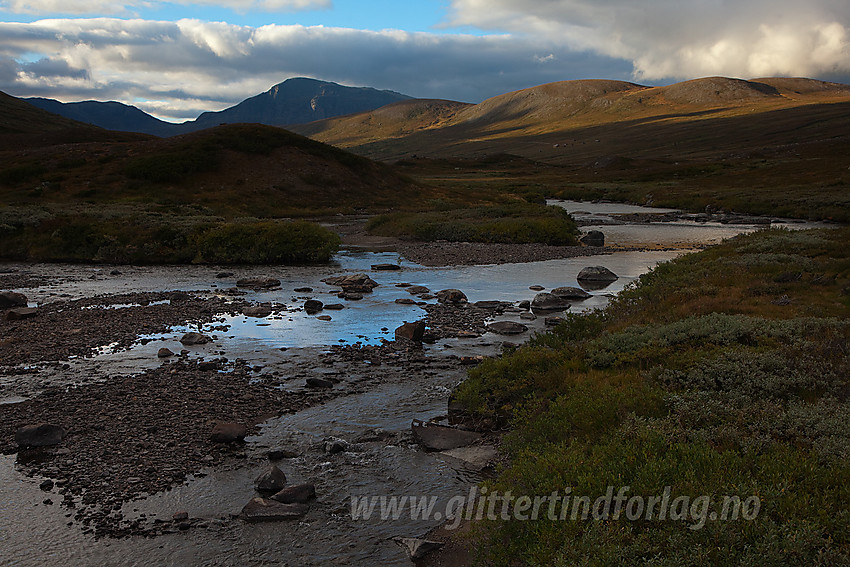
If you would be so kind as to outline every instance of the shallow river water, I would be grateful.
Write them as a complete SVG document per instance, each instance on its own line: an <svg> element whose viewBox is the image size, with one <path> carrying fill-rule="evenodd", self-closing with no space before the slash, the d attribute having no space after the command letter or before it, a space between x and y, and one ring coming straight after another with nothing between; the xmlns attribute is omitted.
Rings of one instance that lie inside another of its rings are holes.
<svg viewBox="0 0 850 567"><path fill-rule="evenodd" d="M38 486L42 479L26 477L17 467L14 456L0 456L0 565L130 566L141 565L411 565L405 551L391 539L395 537L423 537L439 520L353 520L350 507L351 496L406 495L448 497L466 494L480 474L448 456L420 451L407 437L412 419L427 419L444 414L449 393L465 376L461 368L435 365L439 369L381 381L364 392L341 396L321 405L265 422L259 434L247 439L245 464L233 468L206 470L171 491L126 504L124 512L168 519L175 510L188 510L193 518L206 518L207 526L155 538L93 539L65 516L67 511L58 505L42 505L45 495ZM349 250L339 253L331 265L315 267L237 269L238 276L265 275L281 279L281 290L249 293L244 300L280 302L296 309L308 296L336 303L321 279L346 272L369 272L370 264L399 263L400 271L369 273L381 285L361 301L347 302L344 310L331 312L332 321L321 321L297 309L267 319L223 316L216 326L226 325L214 347L196 347L192 355L219 354L279 369L307 359L333 345L359 342L377 345L403 321L419 320L426 314L420 307L396 304L394 299L412 296L394 284L406 282L437 290L455 288L463 290L471 302L482 300L520 301L534 297L529 285L546 287L577 286L576 275L586 265L604 265L621 278L571 309L575 311L604 307L610 297L657 264L693 248L760 227L681 222L660 224L610 225L611 214L654 211L623 205L564 202L566 208L593 216L611 244L651 244L666 250L619 252L607 255L517 264L433 268L412 264L395 254ZM234 285L235 278L217 278L220 267L122 267L120 275L109 275L110 267L43 266L44 274L74 281L23 290L35 305L57 299L136 291L199 290L215 291ZM230 519L253 494L253 479L268 466L263 452L281 445L296 448L301 455L280 465L292 482L314 481L319 497L306 517L297 522L252 524ZM163 345L179 351L178 338L185 326L123 351L70 362L81 375L92 369L111 375L135 373L159 364L155 354ZM505 338L488 334L476 339L447 339L426 347L428 355L437 359L452 354L493 354ZM388 432L396 442L362 442L352 450L327 456L321 444L329 435L352 441L377 429ZM544 328L541 318L528 324L534 331ZM313 287L313 293L294 292L298 287ZM12 390L3 402L19 400ZM499 318L519 320L516 313Z"/></svg>

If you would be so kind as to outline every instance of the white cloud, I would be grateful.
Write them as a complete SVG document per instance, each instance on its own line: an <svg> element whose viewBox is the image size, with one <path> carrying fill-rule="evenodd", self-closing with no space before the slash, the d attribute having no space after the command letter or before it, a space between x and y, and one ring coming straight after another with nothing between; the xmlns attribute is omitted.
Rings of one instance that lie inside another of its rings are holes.
<svg viewBox="0 0 850 567"><path fill-rule="evenodd" d="M442 35L391 30L378 32L340 28L269 25L257 28L191 20L172 22L99 18L95 19L45 20L29 23L0 23L0 58L15 59L18 68L11 78L7 68L0 76L0 89L16 96L43 96L65 100L119 100L173 119L193 118L198 110L218 110L259 93L289 77L306 76L348 84L390 89L414 96L474 101L535 84L594 75L626 78L630 67L621 61L558 49L528 38L520 39L504 35L478 36L450 34ZM35 73L25 59L34 52L51 63L51 73ZM545 65L530 65L542 52Z"/></svg>
<svg viewBox="0 0 850 567"><path fill-rule="evenodd" d="M326 9L332 6L332 0L172 0L167 2L160 0L0 0L0 8L13 13L27 14L120 15L132 14L136 9L143 7L149 8L167 4L177 4L193 6L216 6L228 8L240 12L255 10L270 12L286 12L315 9Z"/></svg>
<svg viewBox="0 0 850 567"><path fill-rule="evenodd" d="M540 0L532 3L522 0L452 0L450 23L546 38L554 44L592 50L598 53L632 61L635 78L648 81L670 78L690 78L715 74L746 77L773 75L814 76L850 72L850 4L845 0L696 0Z"/></svg>

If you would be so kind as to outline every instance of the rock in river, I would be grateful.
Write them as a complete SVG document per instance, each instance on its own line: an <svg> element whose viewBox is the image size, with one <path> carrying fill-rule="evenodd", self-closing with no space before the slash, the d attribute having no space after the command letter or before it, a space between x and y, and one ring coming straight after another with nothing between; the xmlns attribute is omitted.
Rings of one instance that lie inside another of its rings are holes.
<svg viewBox="0 0 850 567"><path fill-rule="evenodd" d="M371 269L375 271L396 271L401 269L401 266L397 264L391 264L386 263L380 264L371 265Z"/></svg>
<svg viewBox="0 0 850 567"><path fill-rule="evenodd" d="M364 273L358 273L343 276L331 277L320 280L328 284L341 287L345 292L366 293L371 292L373 288L380 285Z"/></svg>
<svg viewBox="0 0 850 567"><path fill-rule="evenodd" d="M160 358L166 358L170 357L174 355L174 352L167 348L163 347L158 350L157 355Z"/></svg>
<svg viewBox="0 0 850 567"><path fill-rule="evenodd" d="M580 242L581 242L587 246L593 246L600 247L604 246L605 236L601 231L596 230L592 230L580 238Z"/></svg>
<svg viewBox="0 0 850 567"><path fill-rule="evenodd" d="M260 475L255 482L255 487L258 492L268 494L274 494L283 489L286 485L287 480L285 475L281 469L276 466L272 466L270 469Z"/></svg>
<svg viewBox="0 0 850 567"><path fill-rule="evenodd" d="M481 434L478 433L435 424L422 422L418 420L413 420L411 427L414 440L426 451L444 451L469 445L481 438Z"/></svg>
<svg viewBox="0 0 850 567"><path fill-rule="evenodd" d="M520 334L527 331L529 329L523 324L511 321L498 321L488 325L487 329L492 332L503 335L511 335Z"/></svg>
<svg viewBox="0 0 850 567"><path fill-rule="evenodd" d="M248 306L243 308L242 312L244 315L249 317L264 318L268 316L273 312L271 304L267 303L263 303L253 306Z"/></svg>
<svg viewBox="0 0 850 567"><path fill-rule="evenodd" d="M439 303L451 303L455 304L468 302L467 296L461 291L457 289L448 289L437 292L436 296Z"/></svg>
<svg viewBox="0 0 850 567"><path fill-rule="evenodd" d="M577 280L593 281L598 282L612 282L618 279L617 275L607 268L603 266L592 266L583 268L577 276Z"/></svg>
<svg viewBox="0 0 850 567"><path fill-rule="evenodd" d="M323 309L324 305L320 300L310 299L305 301L304 305L304 309L307 314L311 315L317 313Z"/></svg>
<svg viewBox="0 0 850 567"><path fill-rule="evenodd" d="M15 434L15 440L19 447L43 447L57 445L63 440L65 433L63 428L56 425L45 423L26 425L18 429Z"/></svg>
<svg viewBox="0 0 850 567"><path fill-rule="evenodd" d="M394 335L396 339L404 339L416 342L422 342L426 327L425 321L420 320L415 322L407 322L396 329Z"/></svg>
<svg viewBox="0 0 850 567"><path fill-rule="evenodd" d="M213 341L210 337L201 333L195 332L190 332L185 334L181 337L180 342L184 345L199 345L206 344Z"/></svg>
<svg viewBox="0 0 850 567"><path fill-rule="evenodd" d="M305 504L310 500L316 498L315 485L307 483L285 487L271 497L272 499L285 504L289 504L296 503Z"/></svg>
<svg viewBox="0 0 850 567"><path fill-rule="evenodd" d="M250 278L245 278L237 280L237 286L240 287L256 290L265 289L271 289L280 287L281 283L279 279L268 277L254 277Z"/></svg>
<svg viewBox="0 0 850 567"><path fill-rule="evenodd" d="M567 309L571 305L567 301L551 293L545 292L541 292L535 296L530 305L532 310L547 311L555 311Z"/></svg>
<svg viewBox="0 0 850 567"><path fill-rule="evenodd" d="M254 498L245 505L242 510L241 515L244 520L250 522L276 521L291 520L299 519L309 511L309 506L297 503L285 504L273 500L262 498Z"/></svg>
<svg viewBox="0 0 850 567"><path fill-rule="evenodd" d="M565 286L556 288L551 291L552 294L564 299L580 300L592 297L592 295L584 290L576 287Z"/></svg>

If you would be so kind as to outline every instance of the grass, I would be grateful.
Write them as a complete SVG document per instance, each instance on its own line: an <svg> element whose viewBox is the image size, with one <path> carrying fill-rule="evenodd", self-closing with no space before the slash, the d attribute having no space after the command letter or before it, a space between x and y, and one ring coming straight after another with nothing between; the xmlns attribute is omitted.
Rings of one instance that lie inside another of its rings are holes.
<svg viewBox="0 0 850 567"><path fill-rule="evenodd" d="M604 496L608 486L628 487L629 495L659 496L669 486L674 499L684 497L706 514L665 520L591 519L489 520L478 524L480 560L492 565L826 565L850 563L850 377L850 252L845 247L850 228L814 231L769 230L739 237L715 247L663 264L642 277L601 312L573 316L551 333L535 337L530 344L476 367L453 395L453 407L462 407L471 421L510 427L503 446L510 461L488 485L489 490L541 496L570 487L574 495ZM709 517L726 497L757 498L760 506L756 518L723 521Z"/></svg>
<svg viewBox="0 0 850 567"><path fill-rule="evenodd" d="M370 233L385 236L392 236L421 241L479 242L494 243L543 243L553 245L576 245L579 231L572 218L562 208L522 202L474 207L459 207L446 202L437 202L437 210L415 213L401 212L381 215L371 218L366 227Z"/></svg>

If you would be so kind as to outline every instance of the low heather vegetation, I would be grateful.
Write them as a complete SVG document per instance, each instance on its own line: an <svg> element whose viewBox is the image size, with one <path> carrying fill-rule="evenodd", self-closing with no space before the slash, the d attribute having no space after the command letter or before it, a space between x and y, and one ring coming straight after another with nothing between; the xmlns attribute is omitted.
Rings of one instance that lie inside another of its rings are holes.
<svg viewBox="0 0 850 567"><path fill-rule="evenodd" d="M530 344L477 367L454 394L454 400L474 421L511 427L504 443L510 462L487 487L491 490L518 495L547 495L570 487L575 495L603 496L609 486L628 488L628 495L657 496L670 486L672 499L683 496L706 505L704 517L681 519L549 519L544 512L537 521L501 520L480 522L478 533L484 560L496 565L778 565L847 564L850 560L850 487L850 254L845 245L850 229L797 232L772 230L739 237L720 246L664 264L643 277L601 313L571 316L552 333L536 337ZM756 497L760 505L756 518L724 521L710 516L725 496Z"/></svg>

